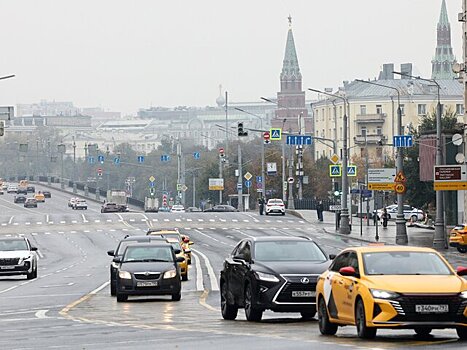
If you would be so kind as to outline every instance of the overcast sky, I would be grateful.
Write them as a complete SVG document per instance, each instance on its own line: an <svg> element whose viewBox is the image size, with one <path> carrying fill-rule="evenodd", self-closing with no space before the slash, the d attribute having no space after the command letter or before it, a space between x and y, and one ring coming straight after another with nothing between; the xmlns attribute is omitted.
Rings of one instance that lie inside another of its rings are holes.
<svg viewBox="0 0 467 350"><path fill-rule="evenodd" d="M127 0L0 0L0 40L1 44L0 75L16 74L16 78L0 81L0 105L37 102L41 100L71 101L78 107L100 106L106 110L121 111L126 114L135 114L138 109L153 106L198 106L215 105L219 83L227 90L232 101L259 101L260 96L274 96L278 89L288 27L287 16L292 15L294 37L303 78L303 88L339 87L343 80L376 77L383 63L394 62L397 68L400 63L413 62L415 74L431 76L431 63L436 43L436 29L442 0L239 0L231 1L209 0ZM460 62L462 49L461 27L456 14L461 11L461 0L446 0L452 32L452 43L456 57Z"/></svg>

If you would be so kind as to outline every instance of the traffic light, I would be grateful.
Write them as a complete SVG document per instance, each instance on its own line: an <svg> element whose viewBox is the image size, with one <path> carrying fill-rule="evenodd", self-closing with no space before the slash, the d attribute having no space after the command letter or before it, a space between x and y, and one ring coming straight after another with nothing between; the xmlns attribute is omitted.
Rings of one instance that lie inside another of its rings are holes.
<svg viewBox="0 0 467 350"><path fill-rule="evenodd" d="M4 121L0 121L0 136L4 136L4 128L5 126Z"/></svg>
<svg viewBox="0 0 467 350"><path fill-rule="evenodd" d="M246 131L244 131L243 122L238 122L238 135L239 137L243 137L248 136L248 132Z"/></svg>

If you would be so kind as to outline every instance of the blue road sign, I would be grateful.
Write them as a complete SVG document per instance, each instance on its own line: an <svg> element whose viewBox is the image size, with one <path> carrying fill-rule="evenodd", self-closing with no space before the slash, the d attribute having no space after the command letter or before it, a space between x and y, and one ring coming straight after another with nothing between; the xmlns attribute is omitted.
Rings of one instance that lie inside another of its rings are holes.
<svg viewBox="0 0 467 350"><path fill-rule="evenodd" d="M88 157L88 163L90 164L94 164L95 160L94 157Z"/></svg>
<svg viewBox="0 0 467 350"><path fill-rule="evenodd" d="M119 157L115 157L114 159L114 163L115 165L119 165L120 163L120 158Z"/></svg>
<svg viewBox="0 0 467 350"><path fill-rule="evenodd" d="M200 158L200 152L195 152L194 151L193 156L195 160L199 160Z"/></svg>
<svg viewBox="0 0 467 350"><path fill-rule="evenodd" d="M251 180L247 180L246 182L245 180L245 186L246 188L250 188L252 184L252 181Z"/></svg>
<svg viewBox="0 0 467 350"><path fill-rule="evenodd" d="M363 189L362 192L362 197L372 197L372 191L367 189Z"/></svg>
<svg viewBox="0 0 467 350"><path fill-rule="evenodd" d="M149 186L152 188L156 187L155 186L155 182L149 182Z"/></svg>
<svg viewBox="0 0 467 350"><path fill-rule="evenodd" d="M138 156L137 159L138 163L143 163L144 161L144 156Z"/></svg>
<svg viewBox="0 0 467 350"><path fill-rule="evenodd" d="M170 160L170 156L168 155L161 155L160 159L162 162L166 162Z"/></svg>
<svg viewBox="0 0 467 350"><path fill-rule="evenodd" d="M312 143L312 136L300 135L288 135L286 139L286 144L291 145L311 145Z"/></svg>
<svg viewBox="0 0 467 350"><path fill-rule="evenodd" d="M329 168L329 175L332 177L340 177L342 174L342 168L340 164L336 164L338 165L330 165Z"/></svg>
<svg viewBox="0 0 467 350"><path fill-rule="evenodd" d="M104 157L103 155L100 155L97 157L98 161L98 162L102 163L100 164L104 163L105 158Z"/></svg>
<svg viewBox="0 0 467 350"><path fill-rule="evenodd" d="M357 174L357 166L355 165L349 165L347 168L347 175L350 176L356 176Z"/></svg>
<svg viewBox="0 0 467 350"><path fill-rule="evenodd" d="M237 190L242 190L242 187L243 189L242 183L237 183Z"/></svg>
<svg viewBox="0 0 467 350"><path fill-rule="evenodd" d="M412 147L413 145L413 135L397 135L393 136L393 146L397 148L406 147Z"/></svg>
<svg viewBox="0 0 467 350"><path fill-rule="evenodd" d="M270 140L281 140L282 138L282 129L280 128L271 128L270 131Z"/></svg>
<svg viewBox="0 0 467 350"><path fill-rule="evenodd" d="M256 182L261 183L262 183L263 179L262 180L262 176L256 176Z"/></svg>

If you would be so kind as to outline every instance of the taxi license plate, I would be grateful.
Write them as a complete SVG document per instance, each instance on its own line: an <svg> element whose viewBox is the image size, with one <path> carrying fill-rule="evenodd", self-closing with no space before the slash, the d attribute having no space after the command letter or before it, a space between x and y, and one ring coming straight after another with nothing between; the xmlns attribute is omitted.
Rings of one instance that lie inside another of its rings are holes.
<svg viewBox="0 0 467 350"><path fill-rule="evenodd" d="M153 287L158 286L158 283L156 282L137 282L137 286L140 287Z"/></svg>
<svg viewBox="0 0 467 350"><path fill-rule="evenodd" d="M443 304L441 305L415 305L415 311L418 313L445 313L449 312L449 305Z"/></svg>
<svg viewBox="0 0 467 350"><path fill-rule="evenodd" d="M311 291L292 291L292 297L315 297L315 292Z"/></svg>
<svg viewBox="0 0 467 350"><path fill-rule="evenodd" d="M13 269L16 267L14 266L0 266L0 269L4 270Z"/></svg>

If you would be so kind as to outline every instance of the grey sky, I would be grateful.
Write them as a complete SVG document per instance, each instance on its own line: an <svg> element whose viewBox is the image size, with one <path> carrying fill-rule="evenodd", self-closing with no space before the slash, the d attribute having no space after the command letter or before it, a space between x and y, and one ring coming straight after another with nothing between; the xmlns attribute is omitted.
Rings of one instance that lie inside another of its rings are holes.
<svg viewBox="0 0 467 350"><path fill-rule="evenodd" d="M376 77L383 62L414 63L414 73L429 77L436 43L436 28L442 0L242 0L228 1L210 0L186 1L134 0L0 0L0 41L2 45L0 59L0 75L16 74L17 78L0 81L0 105L37 102L41 99L73 102L80 107L100 106L108 110L115 110L133 114L141 107L190 105L199 106L214 105L220 83L228 92L233 101L255 101L261 96L274 96L278 88L288 26L287 15L292 14L294 36L305 88L337 87L345 80ZM447 0L454 52L459 62L462 50L461 27L456 14L461 11L461 0Z"/></svg>

